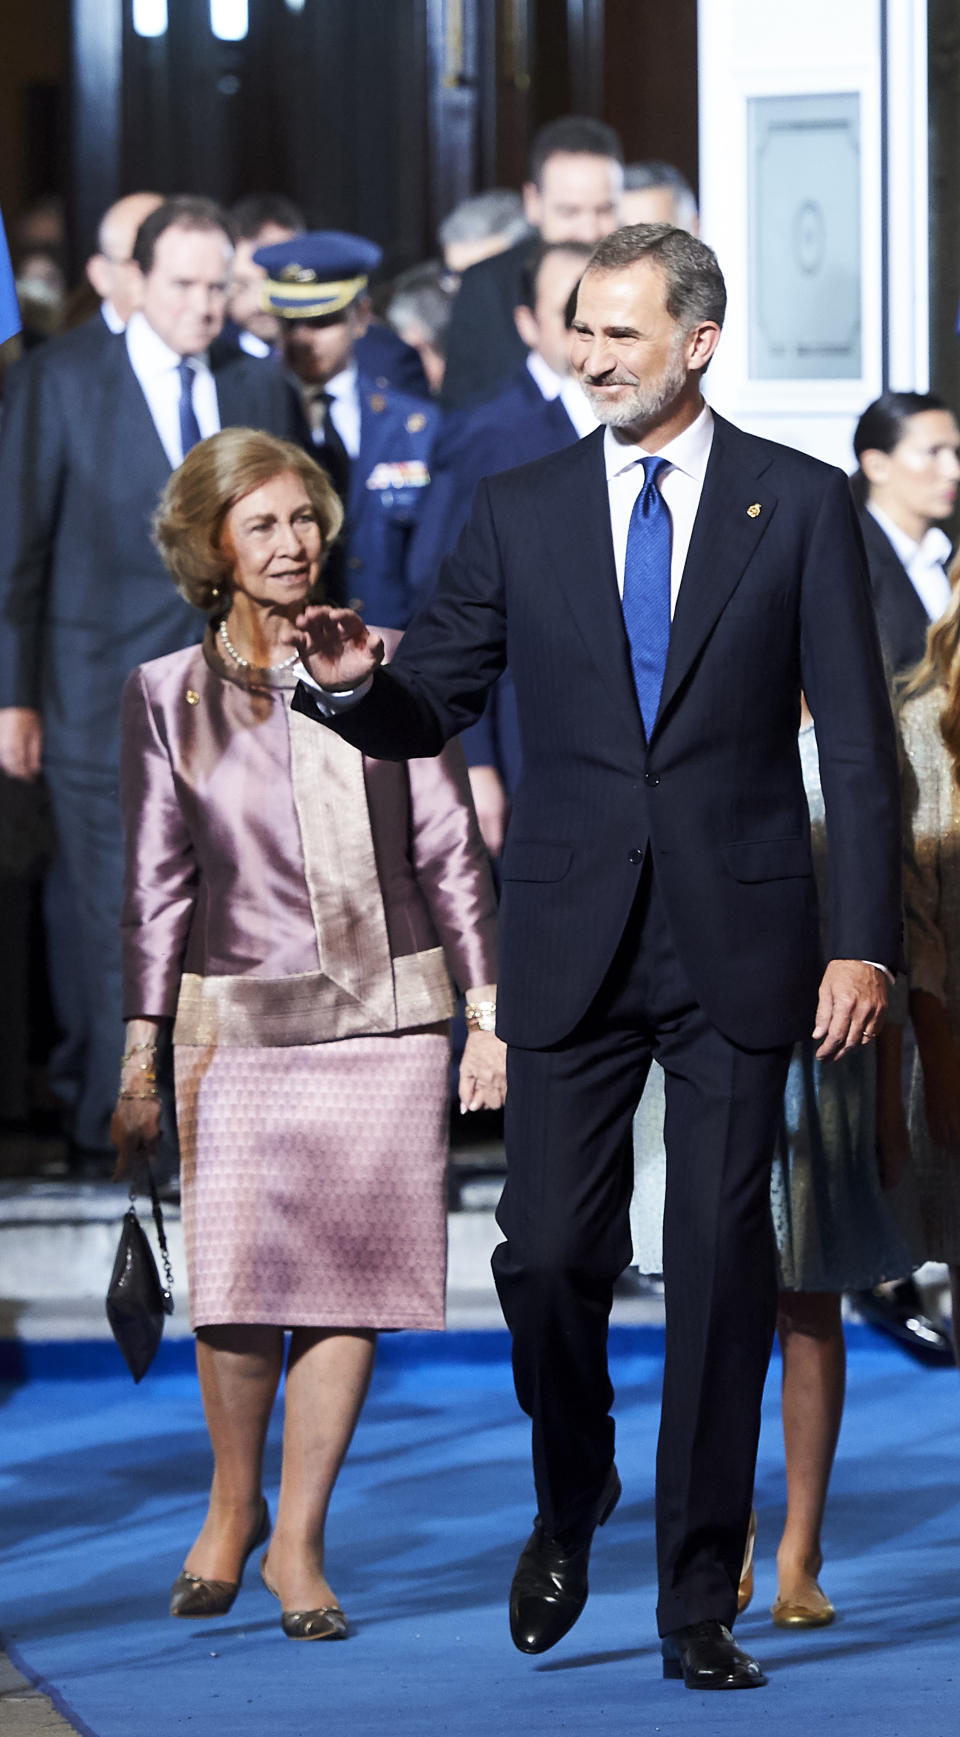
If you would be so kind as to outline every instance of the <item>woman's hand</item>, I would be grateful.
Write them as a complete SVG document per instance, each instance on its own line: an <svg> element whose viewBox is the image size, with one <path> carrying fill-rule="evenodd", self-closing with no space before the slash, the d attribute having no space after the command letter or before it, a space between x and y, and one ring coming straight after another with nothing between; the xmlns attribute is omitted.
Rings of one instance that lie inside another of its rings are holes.
<svg viewBox="0 0 960 1737"><path fill-rule="evenodd" d="M298 649L302 660L314 680L322 686L335 690L359 685L377 668L384 656L383 640L368 629L360 616L350 610L324 605L308 605L296 618L285 638L287 642Z"/></svg>
<svg viewBox="0 0 960 1737"><path fill-rule="evenodd" d="M462 1113L483 1109L499 1109L506 1099L506 1063L507 1047L492 1031L469 1031L463 1054L459 1076L459 1096Z"/></svg>
<svg viewBox="0 0 960 1737"><path fill-rule="evenodd" d="M161 1128L161 1107L159 1098L151 1096L137 1097L122 1097L118 1099L112 1118L109 1132L111 1143L117 1147L118 1155L113 1181L119 1181L128 1176L131 1166L153 1157L159 1143Z"/></svg>

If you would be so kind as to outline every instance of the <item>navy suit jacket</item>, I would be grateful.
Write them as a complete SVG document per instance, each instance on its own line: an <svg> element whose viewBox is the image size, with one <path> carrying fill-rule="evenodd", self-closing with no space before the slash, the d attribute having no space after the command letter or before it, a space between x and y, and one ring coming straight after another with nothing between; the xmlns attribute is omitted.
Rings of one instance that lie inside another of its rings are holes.
<svg viewBox="0 0 960 1737"><path fill-rule="evenodd" d="M891 674L895 675L907 670L923 657L930 618L899 557L879 523L865 508L860 517L869 573L881 642Z"/></svg>
<svg viewBox="0 0 960 1737"><path fill-rule="evenodd" d="M524 762L502 865L500 1033L510 1044L538 1048L562 1041L585 1015L617 953L648 847L679 957L705 1014L734 1042L752 1049L789 1044L810 1031L822 961L807 809L797 743L801 686L816 720L831 862L831 955L895 964L900 936L900 828L895 736L855 510L844 474L808 456L743 433L719 417L673 621L659 714L647 742L635 694L615 570L601 431L546 459L488 480L479 488L473 514L428 606L364 698L331 725L373 757L427 756L475 719L508 657L517 692ZM299 709L322 716L303 683L294 698Z"/></svg>
<svg viewBox="0 0 960 1737"><path fill-rule="evenodd" d="M13 372L0 444L0 706L27 706L43 712L45 756L89 767L115 770L119 751L119 695L127 675L136 665L199 641L207 619L179 596L150 538L151 518L171 469L141 388L129 362L125 339L89 325L37 349ZM244 356L212 363L222 425L252 425L289 438L295 430L293 393L276 367Z"/></svg>
<svg viewBox="0 0 960 1737"><path fill-rule="evenodd" d="M525 360L526 348L515 326L514 311L524 297L524 272L537 251L540 239L533 233L511 247L468 268L463 277L453 307L446 342L446 364L442 394L443 404L449 408L464 407L496 391Z"/></svg>

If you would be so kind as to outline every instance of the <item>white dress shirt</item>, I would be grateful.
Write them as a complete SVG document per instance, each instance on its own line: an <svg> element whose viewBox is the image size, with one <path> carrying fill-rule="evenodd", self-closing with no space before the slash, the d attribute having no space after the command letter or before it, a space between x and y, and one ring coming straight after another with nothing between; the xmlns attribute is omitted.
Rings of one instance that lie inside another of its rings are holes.
<svg viewBox="0 0 960 1737"><path fill-rule="evenodd" d="M126 344L131 365L141 387L160 439L172 467L177 468L183 459L179 414L181 384L178 369L183 358L168 346L150 325L142 312L136 311L126 327ZM202 439L220 431L221 424L215 382L205 355L186 358L195 373L192 398L195 413Z"/></svg>
<svg viewBox="0 0 960 1737"><path fill-rule="evenodd" d="M359 457L361 420L357 366L353 363L328 381L323 389L333 400L328 409L328 413L350 459L354 461Z"/></svg>
<svg viewBox="0 0 960 1737"><path fill-rule="evenodd" d="M105 298L101 303L99 311L101 316L109 331L117 336L125 330L125 323L112 302Z"/></svg>
<svg viewBox="0 0 960 1737"><path fill-rule="evenodd" d="M944 565L951 553L951 544L945 533L937 527L929 528L919 543L910 537L884 512L872 503L868 503L868 510L889 540L902 564L931 621L938 620L951 600L951 586Z"/></svg>
<svg viewBox="0 0 960 1737"><path fill-rule="evenodd" d="M659 492L669 511L672 529L671 554L671 620L674 612L713 439L714 424L711 409L705 404L695 421L679 435L651 454L638 445L621 443L609 426L604 433L604 454L618 588L623 596L625 557L631 514L644 482L644 459L657 456L667 460L670 468L660 473Z"/></svg>
<svg viewBox="0 0 960 1737"><path fill-rule="evenodd" d="M570 374L558 375L538 352L530 351L525 365L545 400L552 401L559 398L577 434L581 438L594 431L599 423L588 400L576 379Z"/></svg>

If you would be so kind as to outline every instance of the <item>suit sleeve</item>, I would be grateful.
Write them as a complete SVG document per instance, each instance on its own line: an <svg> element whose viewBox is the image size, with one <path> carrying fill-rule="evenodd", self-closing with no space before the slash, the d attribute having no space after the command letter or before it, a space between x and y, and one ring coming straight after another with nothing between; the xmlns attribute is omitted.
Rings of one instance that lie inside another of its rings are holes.
<svg viewBox="0 0 960 1737"><path fill-rule="evenodd" d="M830 957L873 960L895 970L900 955L901 873L900 808L896 737L861 539L846 478L839 470L830 472L821 499L812 513L803 560L801 612L801 666L803 687L815 721L826 812L830 869L829 950Z"/></svg>
<svg viewBox="0 0 960 1737"><path fill-rule="evenodd" d="M40 707L42 632L65 465L65 412L53 372L38 359L23 362L11 376L0 444L0 707Z"/></svg>
<svg viewBox="0 0 960 1737"><path fill-rule="evenodd" d="M401 647L388 668L378 669L368 694L350 710L325 717L307 685L300 683L294 697L293 706L334 730L370 757L391 760L426 758L439 754L445 742L474 723L482 712L488 692L506 665L506 615L500 550L487 484L480 484L472 515L452 554L443 563L438 584L429 603L406 632Z"/></svg>
<svg viewBox="0 0 960 1737"><path fill-rule="evenodd" d="M497 910L488 856L479 832L460 744L453 742L436 758L408 762L412 818L411 854L415 875L428 905L452 976L459 990L496 981Z"/></svg>
<svg viewBox="0 0 960 1737"><path fill-rule="evenodd" d="M192 842L177 796L170 756L138 667L128 679L123 692L120 792L126 842L124 903L121 924L123 955L124 1017L162 1018L175 1016L185 952L197 894L197 870Z"/></svg>

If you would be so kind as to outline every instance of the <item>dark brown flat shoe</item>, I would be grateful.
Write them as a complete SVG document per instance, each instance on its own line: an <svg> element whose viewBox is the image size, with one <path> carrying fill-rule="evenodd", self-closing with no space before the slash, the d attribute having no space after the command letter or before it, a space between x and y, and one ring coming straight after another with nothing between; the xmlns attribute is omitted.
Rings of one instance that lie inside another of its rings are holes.
<svg viewBox="0 0 960 1737"><path fill-rule="evenodd" d="M304 1611L282 1611L281 1623L284 1634L289 1638L299 1640L338 1640L346 1637L348 1626L346 1615L340 1606L335 1605ZM279 1600L279 1594L268 1577L266 1566L267 1558L264 1554L260 1567L261 1577L266 1588L271 1595Z"/></svg>
<svg viewBox="0 0 960 1737"><path fill-rule="evenodd" d="M270 1531L270 1517L265 1499L256 1534L245 1552L240 1577L236 1582L206 1579L184 1570L178 1575L171 1590L170 1615L180 1618L203 1619L225 1615L231 1609L238 1592L246 1562L254 1549L266 1542Z"/></svg>

